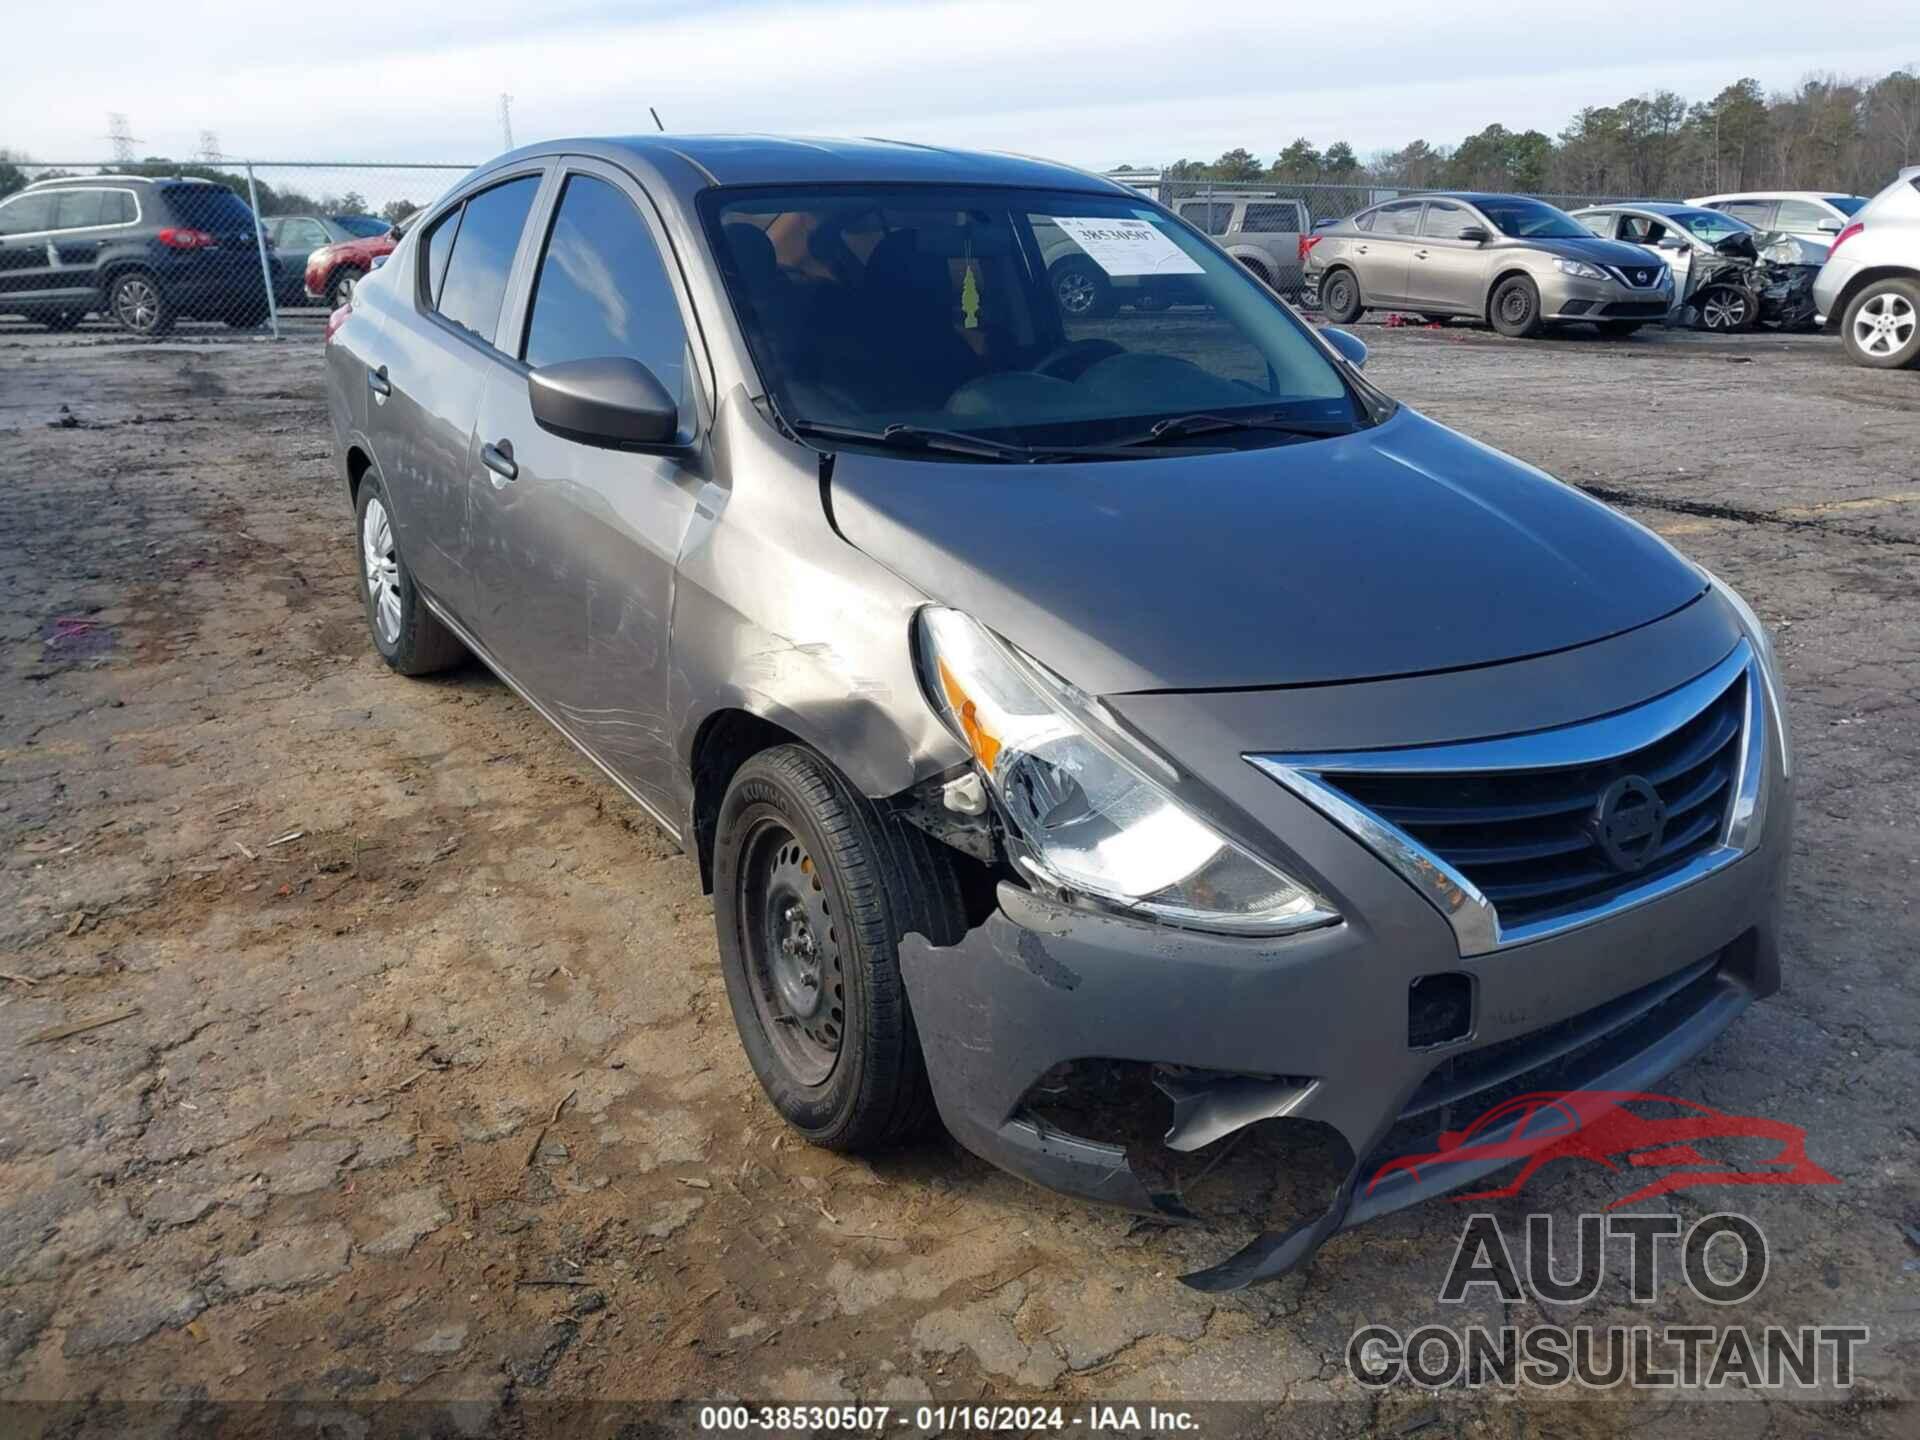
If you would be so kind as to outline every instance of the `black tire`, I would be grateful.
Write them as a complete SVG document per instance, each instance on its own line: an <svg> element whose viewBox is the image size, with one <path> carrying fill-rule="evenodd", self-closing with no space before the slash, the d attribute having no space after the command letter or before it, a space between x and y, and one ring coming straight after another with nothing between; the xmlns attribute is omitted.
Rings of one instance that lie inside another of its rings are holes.
<svg viewBox="0 0 1920 1440"><path fill-rule="evenodd" d="M1608 338L1620 339L1629 337L1641 329L1645 322L1634 320L1605 320L1596 322L1596 328L1601 335Z"/></svg>
<svg viewBox="0 0 1920 1440"><path fill-rule="evenodd" d="M155 276L144 270L128 270L117 275L108 287L105 309L122 328L136 335L147 337L163 335L172 328L176 315L174 307Z"/></svg>
<svg viewBox="0 0 1920 1440"><path fill-rule="evenodd" d="M1327 271L1322 280L1319 293L1322 312L1328 320L1336 324L1351 324L1364 313L1363 296L1357 279L1351 271L1340 268Z"/></svg>
<svg viewBox="0 0 1920 1440"><path fill-rule="evenodd" d="M362 481L355 501L355 567L365 612L376 651L391 669L405 676L421 676L443 671L461 663L469 656L464 644L427 608L397 547L388 546L398 616L391 633L376 610L376 600L370 576L368 517L370 506L378 501L391 526L391 502L377 473L369 471Z"/></svg>
<svg viewBox="0 0 1920 1440"><path fill-rule="evenodd" d="M947 853L918 830L883 815L815 752L790 743L754 755L735 774L720 808L715 837L714 904L724 978L743 1049L777 1111L812 1144L855 1152L899 1140L924 1128L932 1108L922 1053L898 965L900 937L917 931L939 945L957 940L966 925L957 876ZM802 1006L786 1005L788 993L805 997Z"/></svg>
<svg viewBox="0 0 1920 1440"><path fill-rule="evenodd" d="M1920 283L1902 277L1874 282L1863 288L1845 307L1841 327L1842 340L1850 361L1871 368L1892 369L1914 365L1920 358Z"/></svg>
<svg viewBox="0 0 1920 1440"><path fill-rule="evenodd" d="M329 312L349 303L353 289L367 272L358 267L349 265L338 268L328 280L326 292L326 304Z"/></svg>
<svg viewBox="0 0 1920 1440"><path fill-rule="evenodd" d="M1496 331L1511 338L1530 338L1539 335L1544 327L1538 288L1529 277L1513 274L1495 286L1489 302L1489 321Z"/></svg>
<svg viewBox="0 0 1920 1440"><path fill-rule="evenodd" d="M57 333L71 331L80 325L86 313L82 310L67 310L43 314L35 318L48 330Z"/></svg>
<svg viewBox="0 0 1920 1440"><path fill-rule="evenodd" d="M1758 323L1759 305L1757 297L1744 287L1731 284L1708 285L1693 300L1697 328L1714 333L1745 333L1753 330Z"/></svg>

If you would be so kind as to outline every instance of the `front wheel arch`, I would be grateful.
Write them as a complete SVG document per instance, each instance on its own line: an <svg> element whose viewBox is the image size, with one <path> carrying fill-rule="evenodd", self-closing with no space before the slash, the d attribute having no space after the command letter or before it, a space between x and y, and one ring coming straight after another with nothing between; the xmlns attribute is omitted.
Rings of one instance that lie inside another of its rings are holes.
<svg viewBox="0 0 1920 1440"><path fill-rule="evenodd" d="M1837 331L1848 308L1860 292L1873 284L1890 279L1901 279L1920 284L1920 271L1897 265L1882 265L1860 271L1851 277L1836 299L1832 309L1826 316L1825 329Z"/></svg>

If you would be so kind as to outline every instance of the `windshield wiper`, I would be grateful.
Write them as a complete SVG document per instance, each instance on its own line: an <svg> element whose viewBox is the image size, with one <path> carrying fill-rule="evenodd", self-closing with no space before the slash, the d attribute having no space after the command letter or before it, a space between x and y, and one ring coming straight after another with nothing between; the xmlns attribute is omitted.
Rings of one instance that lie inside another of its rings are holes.
<svg viewBox="0 0 1920 1440"><path fill-rule="evenodd" d="M791 426L796 433L829 439L888 446L935 450L992 459L1030 461L1041 453L1030 447L963 433L896 423L877 431L802 421Z"/></svg>
<svg viewBox="0 0 1920 1440"><path fill-rule="evenodd" d="M1352 423L1290 419L1272 413L1243 416L1198 413L1161 420L1140 435L1114 442L1118 446L1145 445L1177 438L1240 430L1263 430L1305 437L1328 437L1348 434L1355 428Z"/></svg>

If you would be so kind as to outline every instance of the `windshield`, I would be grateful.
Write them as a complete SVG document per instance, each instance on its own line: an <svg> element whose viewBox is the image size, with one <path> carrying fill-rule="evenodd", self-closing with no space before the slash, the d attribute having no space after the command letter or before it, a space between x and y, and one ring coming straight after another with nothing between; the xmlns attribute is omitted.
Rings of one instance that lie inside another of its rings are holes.
<svg viewBox="0 0 1920 1440"><path fill-rule="evenodd" d="M1690 209L1671 212L1669 218L1709 245L1714 244L1730 235L1750 231L1753 227L1738 219L1722 212L1703 209Z"/></svg>
<svg viewBox="0 0 1920 1440"><path fill-rule="evenodd" d="M389 222L371 216L351 215L333 216L334 223L351 234L360 237L370 238L384 235L391 227Z"/></svg>
<svg viewBox="0 0 1920 1440"><path fill-rule="evenodd" d="M1833 195L1824 197L1828 204L1845 215L1851 217L1860 211L1868 203L1865 197L1846 195Z"/></svg>
<svg viewBox="0 0 1920 1440"><path fill-rule="evenodd" d="M1503 235L1516 238L1592 239L1591 233L1564 212L1540 201L1518 197L1474 198L1472 202Z"/></svg>
<svg viewBox="0 0 1920 1440"><path fill-rule="evenodd" d="M1291 421L1320 430L1350 428L1364 416L1335 362L1268 290L1178 222L1128 196L924 185L710 191L703 206L712 243L756 363L787 423L883 435L891 426L1033 446L1087 445L1119 440L1165 419L1205 415ZM1167 443L1219 446L1284 443L1284 429L1206 426L1167 434Z"/></svg>

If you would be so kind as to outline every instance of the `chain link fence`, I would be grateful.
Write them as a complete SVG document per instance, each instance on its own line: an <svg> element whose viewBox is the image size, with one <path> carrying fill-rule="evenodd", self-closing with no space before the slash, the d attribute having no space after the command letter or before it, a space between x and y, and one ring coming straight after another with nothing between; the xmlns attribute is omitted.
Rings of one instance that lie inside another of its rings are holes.
<svg viewBox="0 0 1920 1440"><path fill-rule="evenodd" d="M255 332L280 336L311 332L393 245L392 227L435 199L471 167L463 164L189 161L38 163L0 168L0 203L0 336L54 332L149 337L185 333ZM1147 171L1115 177L1155 198L1213 237L1282 293L1294 297L1301 289L1300 236L1375 203L1424 191L1363 185L1173 180ZM1624 197L1546 194L1537 197L1566 209Z"/></svg>
<svg viewBox="0 0 1920 1440"><path fill-rule="evenodd" d="M23 164L0 168L0 336L58 333L145 338L199 334L317 335L325 317L394 244L393 227L435 199L472 166L445 164L366 164L346 162L210 162Z"/></svg>

